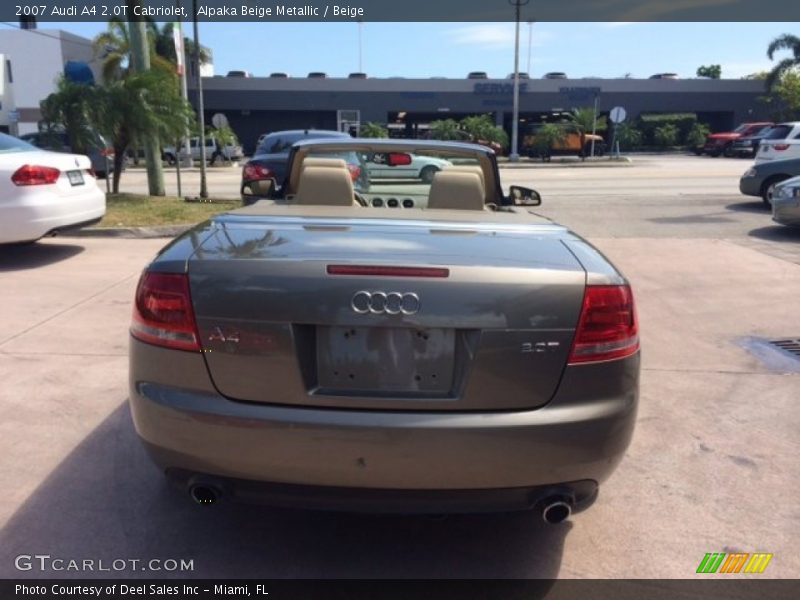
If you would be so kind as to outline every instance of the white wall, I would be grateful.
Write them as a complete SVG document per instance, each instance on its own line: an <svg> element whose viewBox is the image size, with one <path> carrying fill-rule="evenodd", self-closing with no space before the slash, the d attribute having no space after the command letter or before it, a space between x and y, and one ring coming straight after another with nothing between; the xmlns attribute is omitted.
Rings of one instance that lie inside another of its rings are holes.
<svg viewBox="0 0 800 600"><path fill-rule="evenodd" d="M96 65L91 64L93 53L90 40L59 30L30 30L10 29L0 31L0 53L11 61L11 74L13 81L10 86L13 90L13 108L20 110L30 109L38 111L40 102L55 90L57 81L62 74L65 62L69 60L88 61L97 75ZM37 122L33 120L19 122L18 135L37 131ZM7 111L11 106L7 107L3 102L3 110Z"/></svg>
<svg viewBox="0 0 800 600"><path fill-rule="evenodd" d="M61 40L57 31L47 30L9 30L0 31L0 53L4 54L11 62L16 108L38 108L40 101L55 90L55 82L63 71Z"/></svg>

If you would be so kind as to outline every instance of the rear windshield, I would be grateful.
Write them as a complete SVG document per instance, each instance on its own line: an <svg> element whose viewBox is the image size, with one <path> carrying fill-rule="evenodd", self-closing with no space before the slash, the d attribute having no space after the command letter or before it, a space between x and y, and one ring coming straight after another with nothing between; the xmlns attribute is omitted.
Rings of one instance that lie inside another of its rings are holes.
<svg viewBox="0 0 800 600"><path fill-rule="evenodd" d="M481 211L486 196L485 185L485 176L476 157L455 154L418 152L414 153L400 152L337 152L315 149L306 157L344 159L359 201L363 206L379 208L427 208L433 184L438 174L445 170L452 169L475 173L472 186L441 182L437 183L437 196L457 203L463 200L464 204ZM301 193L303 176L301 174L299 188ZM305 172L301 165L301 173ZM463 193L463 198L458 195Z"/></svg>
<svg viewBox="0 0 800 600"><path fill-rule="evenodd" d="M4 134L0 134L0 152L4 153L21 152L36 150L34 146L26 142L12 136Z"/></svg>
<svg viewBox="0 0 800 600"><path fill-rule="evenodd" d="M288 153L292 145L298 141L306 139L322 138L349 137L348 136L327 132L315 132L313 130L306 132L298 132L289 134L285 133L276 133L267 135L258 146L256 154L275 154Z"/></svg>
<svg viewBox="0 0 800 600"><path fill-rule="evenodd" d="M786 139L790 133L792 131L793 127L789 125L777 125L770 130L765 137L765 139L770 140L779 140Z"/></svg>

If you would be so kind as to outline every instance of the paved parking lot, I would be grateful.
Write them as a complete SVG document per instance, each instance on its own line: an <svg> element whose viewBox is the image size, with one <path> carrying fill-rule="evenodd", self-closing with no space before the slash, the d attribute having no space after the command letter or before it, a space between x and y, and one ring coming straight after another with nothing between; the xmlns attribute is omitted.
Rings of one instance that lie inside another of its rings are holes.
<svg viewBox="0 0 800 600"><path fill-rule="evenodd" d="M68 559L163 558L194 559L194 572L178 574L202 577L691 577L705 552L763 551L775 554L764 577L798 577L800 561L793 545L800 532L800 402L800 364L763 362L741 346L742 339L800 337L800 231L774 226L759 201L738 195L737 181L749 161L687 157L645 157L630 167L504 169L504 183L532 184L545 196L542 212L584 234L622 268L632 281L638 299L643 343L642 395L636 434L627 456L592 507L561 526L545 526L532 514L449 517L445 518L327 514L224 504L202 509L167 487L136 441L126 403L127 337L130 303L139 271L165 240L55 238L27 248L0 249L0 281L3 291L0 318L0 484L6 490L0 508L0 577L42 576L13 569L15 555L41 553ZM78 576L60 571L49 576Z"/></svg>

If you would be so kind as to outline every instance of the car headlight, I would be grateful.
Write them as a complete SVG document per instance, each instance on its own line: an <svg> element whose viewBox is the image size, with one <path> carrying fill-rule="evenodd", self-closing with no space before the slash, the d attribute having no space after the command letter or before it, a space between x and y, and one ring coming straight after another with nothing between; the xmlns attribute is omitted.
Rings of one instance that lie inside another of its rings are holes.
<svg viewBox="0 0 800 600"><path fill-rule="evenodd" d="M742 177L745 178L754 177L756 174L756 168L754 167L749 169L744 173Z"/></svg>
<svg viewBox="0 0 800 600"><path fill-rule="evenodd" d="M793 198L795 189L797 189L792 186L781 186L776 190L775 194L778 198L785 199Z"/></svg>

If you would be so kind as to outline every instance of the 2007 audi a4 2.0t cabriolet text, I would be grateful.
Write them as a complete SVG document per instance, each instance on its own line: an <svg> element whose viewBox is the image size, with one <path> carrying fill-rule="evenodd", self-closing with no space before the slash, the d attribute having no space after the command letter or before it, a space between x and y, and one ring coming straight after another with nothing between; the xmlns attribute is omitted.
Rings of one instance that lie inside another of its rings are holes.
<svg viewBox="0 0 800 600"><path fill-rule="evenodd" d="M594 501L598 487L619 464L632 436L637 404L640 361L636 314L630 286L624 276L584 239L534 213L542 198L533 190L514 186L504 195L494 152L479 146L444 142L335 139L299 142L292 148L286 180L275 186L280 194L213 218L174 240L147 266L138 284L131 330L130 401L137 432L157 465L200 504L226 499L311 508L403 512L470 512L534 509L552 524ZM402 166L420 155L451 162L427 183L375 177L359 187L341 155L382 156L382 164Z"/></svg>

